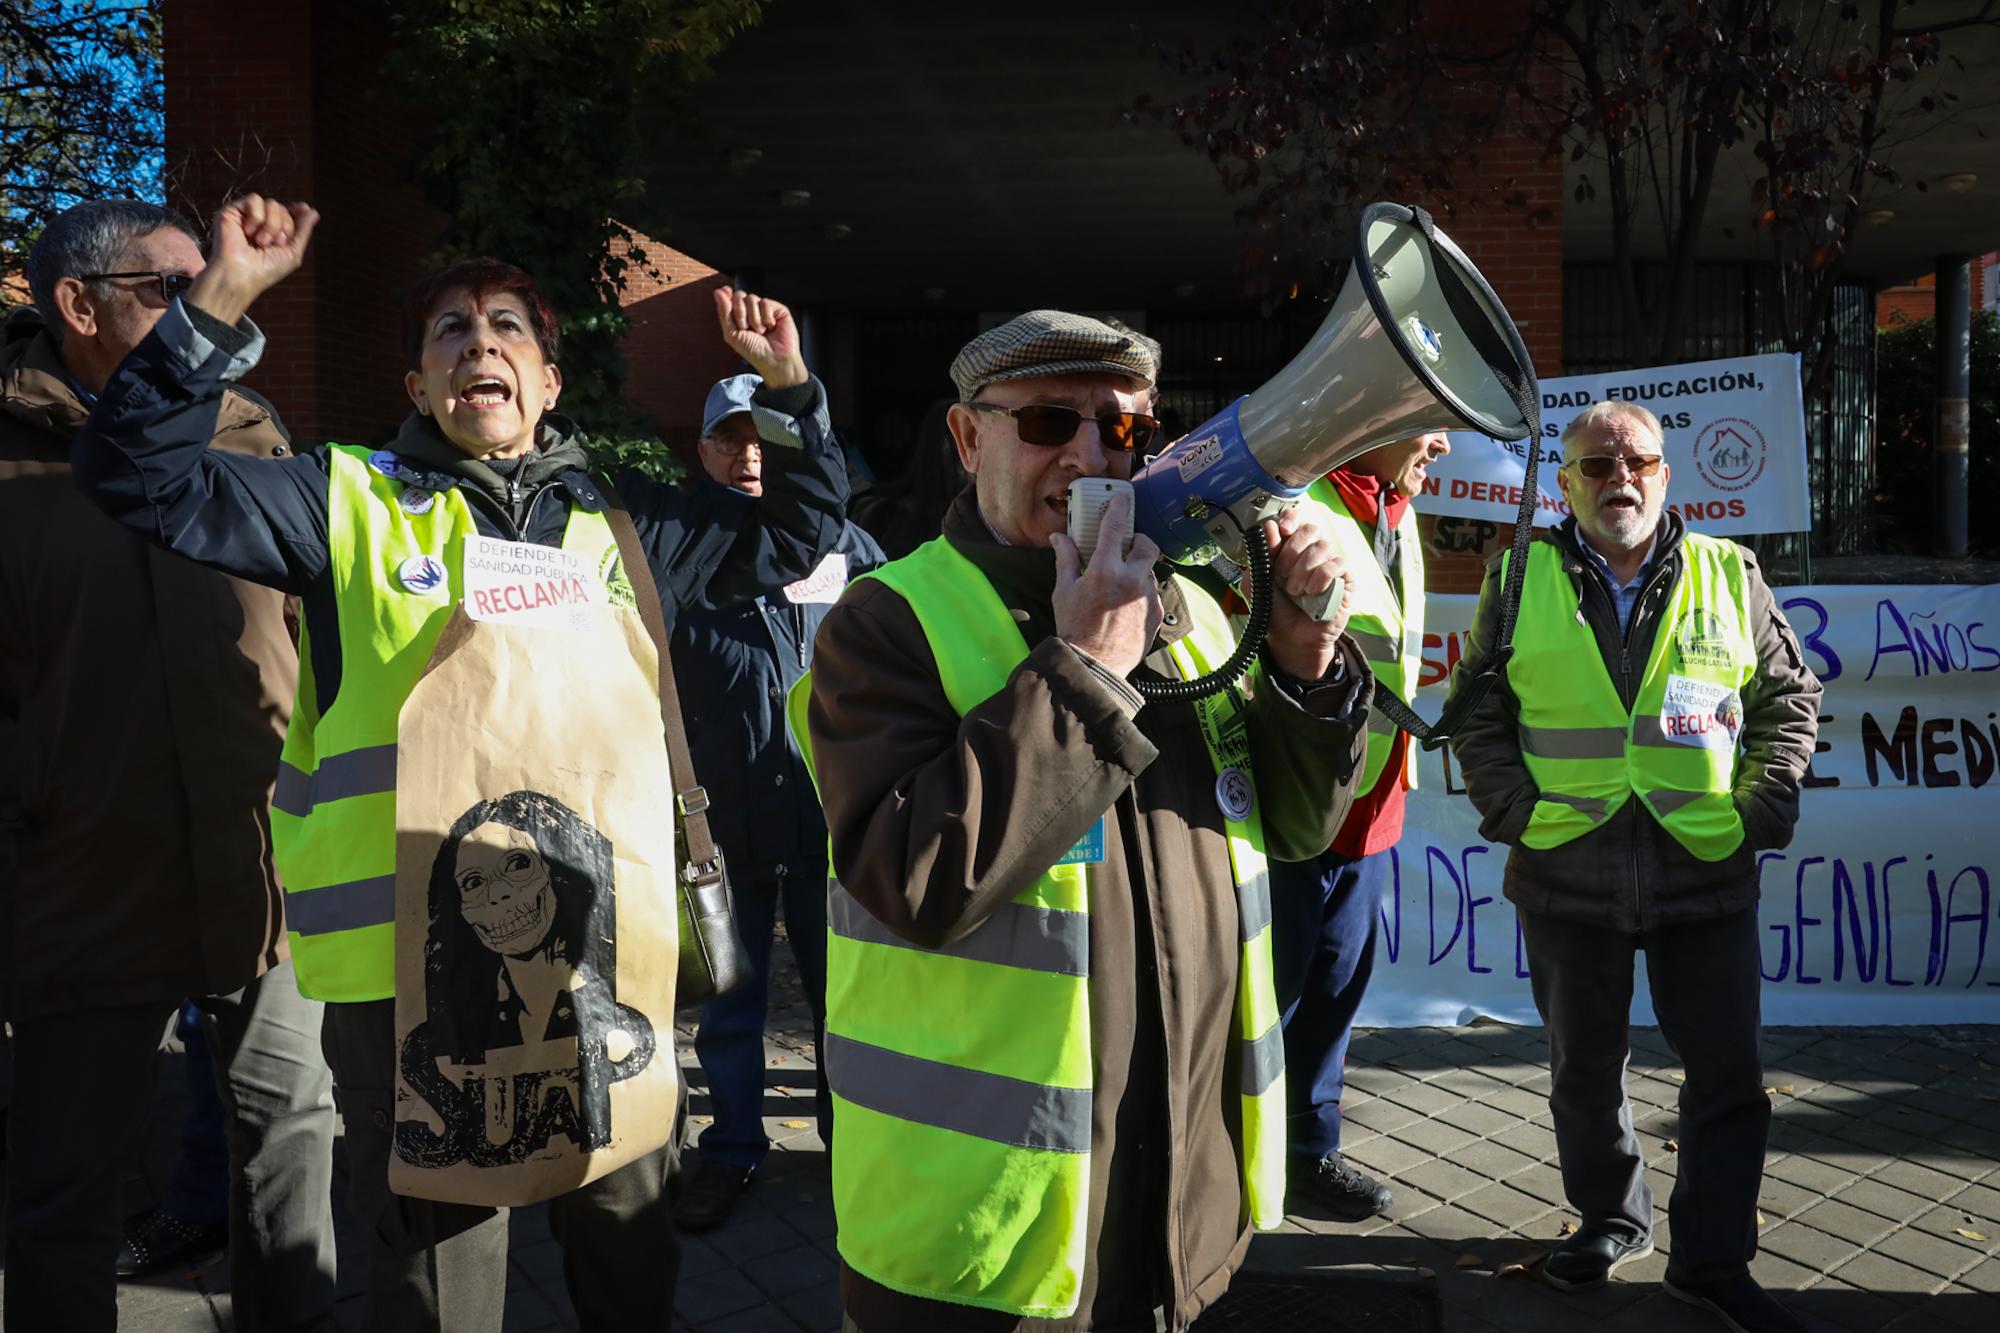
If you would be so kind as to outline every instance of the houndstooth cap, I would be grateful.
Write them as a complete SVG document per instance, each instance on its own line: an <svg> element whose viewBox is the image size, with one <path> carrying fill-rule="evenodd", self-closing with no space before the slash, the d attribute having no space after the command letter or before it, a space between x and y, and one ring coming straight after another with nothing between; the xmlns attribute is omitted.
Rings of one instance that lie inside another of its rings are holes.
<svg viewBox="0 0 2000 1333"><path fill-rule="evenodd" d="M1128 377L1150 384L1158 374L1153 350L1133 334L1123 333L1098 320L1066 312L1044 309L1030 311L974 338L958 354L949 371L963 402L970 402L979 390L990 384L1046 375L1097 373Z"/></svg>

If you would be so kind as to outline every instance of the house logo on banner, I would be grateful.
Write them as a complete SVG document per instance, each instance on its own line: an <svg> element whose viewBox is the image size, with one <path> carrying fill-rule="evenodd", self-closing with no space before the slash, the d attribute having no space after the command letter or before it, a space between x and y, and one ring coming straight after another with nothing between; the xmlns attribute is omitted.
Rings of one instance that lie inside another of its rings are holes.
<svg viewBox="0 0 2000 1333"><path fill-rule="evenodd" d="M1754 485L1764 472L1769 452L1764 435L1751 421L1740 417L1728 417L1711 422L1698 433L1693 451L1695 465L1703 480L1719 491L1738 492Z"/></svg>

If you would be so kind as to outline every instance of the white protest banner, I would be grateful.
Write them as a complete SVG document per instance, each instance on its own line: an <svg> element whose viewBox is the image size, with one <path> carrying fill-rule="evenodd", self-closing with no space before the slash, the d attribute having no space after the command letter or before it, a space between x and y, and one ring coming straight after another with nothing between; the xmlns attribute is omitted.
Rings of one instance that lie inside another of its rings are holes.
<svg viewBox="0 0 2000 1333"><path fill-rule="evenodd" d="M1542 381L1544 447L1537 479L1537 526L1560 522L1568 513L1555 473L1561 462L1560 435L1572 418L1596 401L1630 401L1652 410L1663 424L1666 463L1673 473L1668 502L1695 530L1717 535L1807 531L1811 525L1803 412L1796 354L1768 354L1650 369L1560 377ZM1452 432L1450 456L1431 466L1423 494L1415 501L1418 512L1512 522L1519 508L1527 442L1504 444L1473 432Z"/></svg>
<svg viewBox="0 0 2000 1333"><path fill-rule="evenodd" d="M1770 1025L2000 1023L2000 953L1993 882L2000 849L2000 586L1800 586L1774 590L1825 690L1818 743L1792 844L1759 857L1764 1021ZM1364 1026L1452 1025L1481 1013L1512 1022L1537 1023L1514 911L1501 892L1508 847L1486 844L1454 763L1431 751L1420 758L1420 791L1411 794L1370 989L1357 1022ZM1429 599L1417 712L1434 721L1442 705L1446 671L1458 660L1476 598L1437 595ZM1653 1022L1642 957L1634 993L1634 1022Z"/></svg>

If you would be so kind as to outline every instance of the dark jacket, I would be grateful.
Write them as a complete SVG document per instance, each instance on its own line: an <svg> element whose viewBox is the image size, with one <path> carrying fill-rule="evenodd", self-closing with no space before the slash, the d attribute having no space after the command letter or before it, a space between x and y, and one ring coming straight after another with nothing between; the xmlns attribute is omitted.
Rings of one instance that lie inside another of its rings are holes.
<svg viewBox="0 0 2000 1333"><path fill-rule="evenodd" d="M1744 718L1734 797L1745 827L1745 842L1720 863L1694 857L1636 800L1628 800L1603 826L1560 846L1542 851L1518 845L1539 794L1520 754L1518 701L1504 676L1451 741L1469 795L1482 816L1481 837L1512 846L1504 874L1504 893L1518 908L1629 932L1719 917L1753 906L1759 899L1756 852L1787 846L1798 817L1800 786L1815 740L1821 688L1751 554L1743 556L1758 669L1742 693ZM1574 517L1537 537L1557 547L1610 676L1629 712L1665 608L1684 566L1684 520L1669 510L1662 515L1655 555L1624 635L1599 564L1580 548ZM1490 561L1463 660L1477 663L1497 634L1500 600L1500 560ZM1454 694L1467 678L1461 670L1451 682Z"/></svg>
<svg viewBox="0 0 2000 1333"><path fill-rule="evenodd" d="M341 668L328 550L328 465L326 449L255 466L200 447L212 428L232 358L261 348L261 335L234 330L178 303L117 371L75 444L76 484L109 515L162 547L227 573L299 595L310 638L316 701L323 716L340 688ZM759 389L759 424L773 446L763 499L724 489L701 495L630 472L617 480L669 617L681 608L725 605L783 587L815 567L838 539L848 483L818 382L789 389ZM571 506L599 511L608 501L584 468L571 422L547 418L539 453L520 461L506 478L452 448L428 418L412 416L391 445L402 479L433 489L460 488L483 535L560 546Z"/></svg>
<svg viewBox="0 0 2000 1333"><path fill-rule="evenodd" d="M8 321L0 354L0 1018L21 1018L235 991L286 956L281 894L270 858L267 806L298 665L279 593L201 569L122 530L79 495L69 475L71 443L88 413L37 313L22 310ZM267 405L244 392L225 393L189 447L248 471L275 466L290 454L287 434Z"/></svg>
<svg viewBox="0 0 2000 1333"><path fill-rule="evenodd" d="M868 1333L985 1329L1153 1329L1156 1306L1179 1328L1224 1292L1250 1240L1238 1169L1239 1060L1232 1014L1240 967L1236 898L1211 760L1192 704L1148 702L1055 636L1051 603L1056 568L1051 550L1001 546L989 534L968 488L946 516L944 536L985 574L1032 646L1005 688L961 719L946 697L929 644L906 600L878 579L856 583L827 617L816 642L809 723L839 881L892 932L928 948L963 935L1056 862L1100 817L1106 820L1106 861L1093 876L1089 961L1093 1078L1089 1218L1080 1309L1071 1320L1027 1320L906 1297L843 1269L843 1300ZM1359 770L1372 678L1352 639L1343 639L1339 682L1293 685L1267 677L1249 701L1248 736L1268 849L1279 859L1308 859L1327 845L1348 809ZM1161 634L1139 675L1174 678L1164 647L1189 629L1181 595L1169 584Z"/></svg>
<svg viewBox="0 0 2000 1333"><path fill-rule="evenodd" d="M676 681L687 725L695 773L710 795L709 827L738 883L773 879L796 873L825 874L826 831L817 796L785 720L787 692L810 666L813 637L842 588L808 590L798 584L731 606L682 612L669 639ZM815 584L844 562L844 579L849 580L881 565L885 559L873 539L853 524L845 523L833 552L809 578ZM704 477L699 488L727 489Z"/></svg>

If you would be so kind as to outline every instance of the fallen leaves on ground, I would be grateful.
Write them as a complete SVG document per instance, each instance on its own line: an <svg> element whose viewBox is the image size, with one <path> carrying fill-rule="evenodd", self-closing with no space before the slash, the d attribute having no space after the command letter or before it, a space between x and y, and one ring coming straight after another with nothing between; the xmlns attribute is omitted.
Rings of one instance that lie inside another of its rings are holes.
<svg viewBox="0 0 2000 1333"><path fill-rule="evenodd" d="M780 1122L781 1127L789 1129L803 1129L808 1127L808 1122L801 1120L786 1120Z"/></svg>
<svg viewBox="0 0 2000 1333"><path fill-rule="evenodd" d="M1668 1138L1664 1143L1665 1150L1670 1153L1677 1153L1679 1148L1678 1143L1676 1139Z"/></svg>
<svg viewBox="0 0 2000 1333"><path fill-rule="evenodd" d="M1561 1224L1559 1228L1559 1235L1563 1236L1567 1236L1575 1233L1577 1226L1575 1222L1571 1220L1565 1219Z"/></svg>
<svg viewBox="0 0 2000 1333"><path fill-rule="evenodd" d="M1956 1229L1958 1235L1966 1239L1977 1242L1985 1242L1989 1239L1985 1234L1969 1228L1962 1227Z"/></svg>
<svg viewBox="0 0 2000 1333"><path fill-rule="evenodd" d="M1484 1267L1484 1262L1478 1254L1471 1252L1467 1252L1458 1256L1454 1266L1459 1269L1466 1269Z"/></svg>
<svg viewBox="0 0 2000 1333"><path fill-rule="evenodd" d="M1685 1083L1686 1079L1686 1075L1681 1072L1671 1072L1668 1076L1672 1081Z"/></svg>
<svg viewBox="0 0 2000 1333"><path fill-rule="evenodd" d="M1513 1261L1503 1265L1498 1270L1496 1276L1502 1279L1531 1276L1547 1257L1547 1250L1537 1247Z"/></svg>

